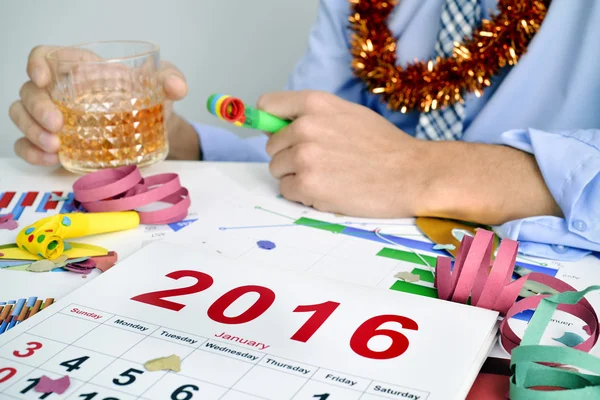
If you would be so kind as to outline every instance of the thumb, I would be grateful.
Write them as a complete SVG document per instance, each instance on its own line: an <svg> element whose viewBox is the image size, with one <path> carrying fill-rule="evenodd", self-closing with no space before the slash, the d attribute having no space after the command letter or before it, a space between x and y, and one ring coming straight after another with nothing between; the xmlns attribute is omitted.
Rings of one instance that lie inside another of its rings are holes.
<svg viewBox="0 0 600 400"><path fill-rule="evenodd" d="M188 87L183 73L171 63L162 61L161 64L160 76L166 96L171 100L181 100L187 95Z"/></svg>

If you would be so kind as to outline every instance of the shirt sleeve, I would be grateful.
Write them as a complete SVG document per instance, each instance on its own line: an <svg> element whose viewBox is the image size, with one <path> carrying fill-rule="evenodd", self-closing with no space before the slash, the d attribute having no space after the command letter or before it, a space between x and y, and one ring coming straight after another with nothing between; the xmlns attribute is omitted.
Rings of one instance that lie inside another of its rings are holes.
<svg viewBox="0 0 600 400"><path fill-rule="evenodd" d="M535 256L575 261L594 251L600 251L600 129L549 132L533 129L508 131L502 135L503 143L534 155L547 186L563 212L564 218L548 216L533 217L509 222L499 227L496 231L502 236L521 241L520 248L522 252Z"/></svg>
<svg viewBox="0 0 600 400"><path fill-rule="evenodd" d="M191 123L195 129L199 136L203 161L247 162L268 162L270 158L266 152L267 135L262 134L248 138L241 138L228 130L213 126L194 123Z"/></svg>
<svg viewBox="0 0 600 400"><path fill-rule="evenodd" d="M364 105L368 100L365 96L364 86L358 80L354 79L351 67L351 55L349 51L348 30L348 23L347 19L350 9L350 3L343 0L321 0L318 9L317 19L310 31L307 51L296 65L286 85L286 90L316 90L330 92L346 100Z"/></svg>

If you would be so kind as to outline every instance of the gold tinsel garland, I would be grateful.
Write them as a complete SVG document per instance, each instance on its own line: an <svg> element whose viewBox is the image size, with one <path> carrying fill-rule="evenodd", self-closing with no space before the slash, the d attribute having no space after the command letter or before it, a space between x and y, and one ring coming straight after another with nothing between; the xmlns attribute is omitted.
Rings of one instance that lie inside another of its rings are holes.
<svg viewBox="0 0 600 400"><path fill-rule="evenodd" d="M458 102L463 102L463 96L467 93L474 93L480 97L484 88L491 85L491 79L503 66L516 64L520 56L525 53L531 40L539 30L548 10L550 0L498 0L499 13L491 20L483 20L479 28L475 29L471 38L466 38L464 43L455 43L453 56L424 62L416 60L405 68L396 67L396 39L388 28L387 21L398 0L349 0L352 5L352 11L349 20L353 33L350 40L353 70L356 76L362 79L372 93L381 94L390 109L404 113L411 110L426 112Z"/></svg>

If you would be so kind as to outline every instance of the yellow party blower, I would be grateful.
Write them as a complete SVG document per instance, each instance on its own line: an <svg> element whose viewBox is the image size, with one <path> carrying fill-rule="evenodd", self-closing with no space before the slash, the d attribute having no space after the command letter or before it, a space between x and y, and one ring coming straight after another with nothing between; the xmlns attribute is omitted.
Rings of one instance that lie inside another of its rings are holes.
<svg viewBox="0 0 600 400"><path fill-rule="evenodd" d="M139 214L133 210L123 212L82 213L64 214L59 214L39 220L32 225L26 227L17 235L16 244L23 250L40 257L52 260L63 254L64 248L64 240L67 239L125 230L137 227L140 223Z"/></svg>

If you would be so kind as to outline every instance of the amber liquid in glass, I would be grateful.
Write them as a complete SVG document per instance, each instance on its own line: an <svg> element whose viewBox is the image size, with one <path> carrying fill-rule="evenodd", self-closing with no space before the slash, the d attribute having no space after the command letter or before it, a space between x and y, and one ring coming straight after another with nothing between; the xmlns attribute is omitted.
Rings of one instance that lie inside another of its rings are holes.
<svg viewBox="0 0 600 400"><path fill-rule="evenodd" d="M162 102L153 104L150 97L143 99L132 98L127 99L114 93L105 94L91 93L80 97L74 102L65 103L61 102L56 103L63 114L64 124L59 136L61 141L59 156L61 163L66 169L76 173L85 173L102 169L134 164L141 167L165 160L169 150Z"/></svg>

